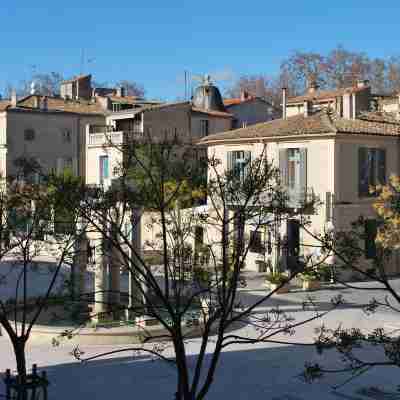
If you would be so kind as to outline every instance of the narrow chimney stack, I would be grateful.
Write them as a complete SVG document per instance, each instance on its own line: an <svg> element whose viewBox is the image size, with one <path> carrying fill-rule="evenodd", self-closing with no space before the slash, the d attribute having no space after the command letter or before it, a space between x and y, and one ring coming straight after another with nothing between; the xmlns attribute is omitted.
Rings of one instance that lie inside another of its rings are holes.
<svg viewBox="0 0 400 400"><path fill-rule="evenodd" d="M313 94L317 92L319 88L319 86L316 80L314 79L313 79L309 81L308 88L308 92L309 94Z"/></svg>
<svg viewBox="0 0 400 400"><path fill-rule="evenodd" d="M282 90L282 119L286 119L287 117L287 111L286 113L287 105L287 88L283 87Z"/></svg>
<svg viewBox="0 0 400 400"><path fill-rule="evenodd" d="M244 89L242 89L240 95L240 100L243 101L247 100L249 97L249 93Z"/></svg>
<svg viewBox="0 0 400 400"><path fill-rule="evenodd" d="M40 108L40 97L38 95L34 95L33 98L33 108L38 109Z"/></svg>
<svg viewBox="0 0 400 400"><path fill-rule="evenodd" d="M310 102L307 100L304 101L303 109L304 113L304 117L306 117L307 118L310 114Z"/></svg>
<svg viewBox="0 0 400 400"><path fill-rule="evenodd" d="M47 96L45 96L42 98L41 105L41 110L44 111L48 111L48 100Z"/></svg>
<svg viewBox="0 0 400 400"><path fill-rule="evenodd" d="M118 87L117 90L117 97L125 97L125 89L122 85L121 87Z"/></svg>
<svg viewBox="0 0 400 400"><path fill-rule="evenodd" d="M11 95L11 105L12 107L16 107L17 105L17 95L15 90L12 90Z"/></svg>

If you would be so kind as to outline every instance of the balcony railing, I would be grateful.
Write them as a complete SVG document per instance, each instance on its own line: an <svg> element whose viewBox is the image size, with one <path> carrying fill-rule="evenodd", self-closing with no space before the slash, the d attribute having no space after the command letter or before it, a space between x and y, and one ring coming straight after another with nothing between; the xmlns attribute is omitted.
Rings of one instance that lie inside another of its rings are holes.
<svg viewBox="0 0 400 400"><path fill-rule="evenodd" d="M119 145L123 144L124 140L129 139L138 139L143 137L143 133L141 129L136 129L131 131L115 131L105 132L89 133L88 146L92 147L108 145L112 146L113 145Z"/></svg>

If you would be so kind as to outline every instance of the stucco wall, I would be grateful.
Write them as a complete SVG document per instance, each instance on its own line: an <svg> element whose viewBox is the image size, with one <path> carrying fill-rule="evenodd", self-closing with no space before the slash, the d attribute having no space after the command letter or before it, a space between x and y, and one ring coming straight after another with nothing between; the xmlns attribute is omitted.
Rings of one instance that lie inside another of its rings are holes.
<svg viewBox="0 0 400 400"><path fill-rule="evenodd" d="M239 104L230 106L227 108L228 112L234 115L235 119L235 128L240 128L244 126L248 126L254 124L271 120L273 116L272 113L272 107L264 101L257 99L249 101L242 102Z"/></svg>
<svg viewBox="0 0 400 400"><path fill-rule="evenodd" d="M7 164L7 174L15 175L16 169L13 162L20 157L33 157L39 160L42 167L47 171L57 167L57 160L71 158L76 172L77 172L78 146L78 137L79 133L78 118L75 114L19 111L7 111L7 145L8 149ZM34 139L30 141L25 140L25 129L33 129L35 133ZM63 131L70 131L70 141L66 142L63 137Z"/></svg>
<svg viewBox="0 0 400 400"><path fill-rule="evenodd" d="M201 120L209 120L209 135L216 133L223 132L232 129L232 119L228 118L215 117L210 115L197 113L193 113L191 119L191 129L192 137L195 141L203 137L201 129Z"/></svg>
<svg viewBox="0 0 400 400"><path fill-rule="evenodd" d="M175 135L182 140L188 140L190 137L190 129L189 118L190 106L186 104L180 104L180 105L165 107L148 111L143 114L143 126L145 135L149 134L153 138L164 138L166 134L168 138L173 138Z"/></svg>

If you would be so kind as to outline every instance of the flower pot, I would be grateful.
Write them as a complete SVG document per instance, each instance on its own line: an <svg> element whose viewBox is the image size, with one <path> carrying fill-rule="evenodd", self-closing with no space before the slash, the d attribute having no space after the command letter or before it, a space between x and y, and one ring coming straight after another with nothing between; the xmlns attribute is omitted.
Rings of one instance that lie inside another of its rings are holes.
<svg viewBox="0 0 400 400"><path fill-rule="evenodd" d="M318 280L303 280L302 287L304 291L320 289L321 285L320 281Z"/></svg>
<svg viewBox="0 0 400 400"><path fill-rule="evenodd" d="M277 294L281 294L288 293L289 291L289 284L285 284L285 285L278 289L275 293ZM278 284L273 283L269 283L269 287L271 291L273 291L277 289L280 285Z"/></svg>

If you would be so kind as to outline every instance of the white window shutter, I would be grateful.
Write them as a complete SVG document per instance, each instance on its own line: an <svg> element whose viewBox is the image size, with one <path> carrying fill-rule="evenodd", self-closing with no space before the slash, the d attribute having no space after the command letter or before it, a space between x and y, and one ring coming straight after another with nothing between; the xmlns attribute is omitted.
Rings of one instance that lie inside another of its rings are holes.
<svg viewBox="0 0 400 400"><path fill-rule="evenodd" d="M287 186L288 182L288 153L287 149L279 149L279 167L281 179L281 181L284 186Z"/></svg>

